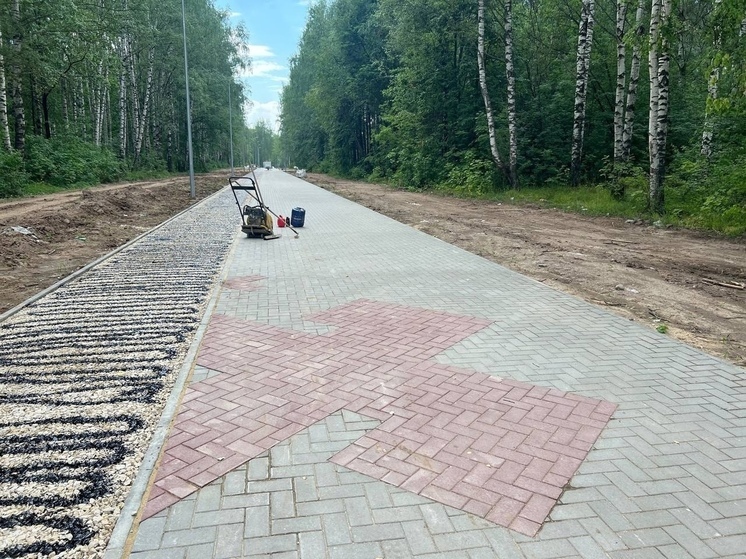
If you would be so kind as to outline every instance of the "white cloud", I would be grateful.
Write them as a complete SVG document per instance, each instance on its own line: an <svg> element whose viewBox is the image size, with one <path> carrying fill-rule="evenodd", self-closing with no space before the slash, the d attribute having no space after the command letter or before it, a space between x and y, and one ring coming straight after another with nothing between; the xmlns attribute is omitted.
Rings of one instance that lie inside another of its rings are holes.
<svg viewBox="0 0 746 559"><path fill-rule="evenodd" d="M232 11L228 13L228 17L232 19L234 18L241 17L242 13L240 12L238 12Z"/></svg>
<svg viewBox="0 0 746 559"><path fill-rule="evenodd" d="M279 121L280 105L279 101L272 101L264 103L258 102L253 102L247 111L246 119L249 126L253 126L262 121L266 122L276 133L279 129Z"/></svg>
<svg viewBox="0 0 746 559"><path fill-rule="evenodd" d="M274 58L275 56L270 46L264 45L248 44L248 47L250 55L254 58Z"/></svg>
<svg viewBox="0 0 746 559"><path fill-rule="evenodd" d="M251 73L252 77L259 77L276 78L277 72L285 73L287 69L286 67L271 61L259 60L252 62Z"/></svg>

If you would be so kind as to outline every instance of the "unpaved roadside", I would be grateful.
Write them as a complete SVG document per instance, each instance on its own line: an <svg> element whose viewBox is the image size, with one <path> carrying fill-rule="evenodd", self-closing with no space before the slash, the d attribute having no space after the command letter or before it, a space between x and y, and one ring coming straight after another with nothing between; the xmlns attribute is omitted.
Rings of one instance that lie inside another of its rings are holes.
<svg viewBox="0 0 746 559"><path fill-rule="evenodd" d="M196 175L195 180L196 198L191 200L188 176L154 181L130 183L120 183L23 199L0 200L0 314L22 302L68 275L164 221L226 185L228 172Z"/></svg>
<svg viewBox="0 0 746 559"><path fill-rule="evenodd" d="M471 201L434 194L397 190L378 185L337 179L310 173L306 180L450 243L642 324L666 330L666 334L714 355L742 366L746 365L746 290L735 287L746 282L746 240L725 238L685 230L661 229L642 223L629 223L620 218L582 216L549 209L505 205L481 201ZM720 282L734 287L718 285L711 282Z"/></svg>
<svg viewBox="0 0 746 559"><path fill-rule="evenodd" d="M712 284L705 280L729 284L746 283L746 239L731 240L693 232L626 223L624 219L582 216L546 209L470 201L433 194L395 190L379 185L337 179L309 173L307 180L455 245L652 328L666 325L667 334L736 364L746 365L746 290ZM140 183L125 183L22 200L0 201L0 313L6 311L78 269L192 205L187 176ZM196 176L197 201L227 185L228 172ZM16 231L21 226L32 234Z"/></svg>

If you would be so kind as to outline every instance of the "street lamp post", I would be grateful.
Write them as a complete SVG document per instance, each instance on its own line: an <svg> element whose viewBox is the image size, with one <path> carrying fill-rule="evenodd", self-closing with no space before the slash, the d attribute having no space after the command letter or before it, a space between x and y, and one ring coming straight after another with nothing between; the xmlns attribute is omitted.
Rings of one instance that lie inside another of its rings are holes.
<svg viewBox="0 0 746 559"><path fill-rule="evenodd" d="M234 173L234 163L233 142L232 119L231 91L231 87L232 75L228 85L229 121L229 128L230 150L230 159L231 177Z"/></svg>
<svg viewBox="0 0 746 559"><path fill-rule="evenodd" d="M192 140L191 111L189 83L188 66L187 48L186 31L185 8L185 0L181 0L182 10L183 41L184 47L185 76L186 92L187 131L189 169L190 179L190 194L192 199L196 198L196 191L194 174L193 153Z"/></svg>

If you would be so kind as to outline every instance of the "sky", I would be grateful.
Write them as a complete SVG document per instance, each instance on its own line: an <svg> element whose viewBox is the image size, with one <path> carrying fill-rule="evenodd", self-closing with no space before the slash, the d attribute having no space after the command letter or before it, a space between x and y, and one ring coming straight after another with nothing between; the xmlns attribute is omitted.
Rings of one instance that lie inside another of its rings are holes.
<svg viewBox="0 0 746 559"><path fill-rule="evenodd" d="M233 27L242 22L249 35L249 53L252 68L239 78L249 87L248 96L252 105L246 109L248 125L252 126L263 120L276 131L278 130L279 105L280 93L289 76L289 59L297 53L298 43L305 25L308 7L312 0L215 0L215 6L230 13L230 22Z"/></svg>

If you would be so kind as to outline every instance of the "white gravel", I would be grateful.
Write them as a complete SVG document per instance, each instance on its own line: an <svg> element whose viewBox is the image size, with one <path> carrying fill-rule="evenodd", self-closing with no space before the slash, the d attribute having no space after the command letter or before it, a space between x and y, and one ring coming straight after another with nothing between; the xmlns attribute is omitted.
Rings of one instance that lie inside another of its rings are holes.
<svg viewBox="0 0 746 559"><path fill-rule="evenodd" d="M241 223L230 190L224 190L109 258L74 281L54 291L0 324L0 557L89 558L101 557L204 309L204 304Z"/></svg>

